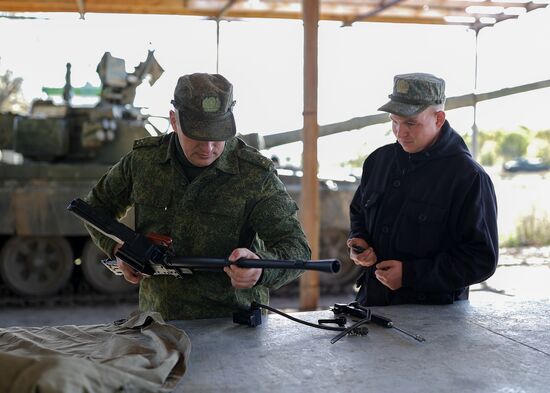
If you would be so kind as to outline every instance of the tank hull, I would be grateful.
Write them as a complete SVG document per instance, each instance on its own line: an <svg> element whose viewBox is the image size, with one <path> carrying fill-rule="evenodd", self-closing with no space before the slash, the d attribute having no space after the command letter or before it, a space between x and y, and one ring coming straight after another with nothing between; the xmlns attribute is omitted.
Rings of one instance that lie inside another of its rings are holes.
<svg viewBox="0 0 550 393"><path fill-rule="evenodd" d="M3 303L13 303L13 297L26 302L31 302L48 297L54 298L60 296L76 300L86 297L92 299L95 294L108 294L126 297L137 289L118 277L113 276L98 262L106 256L94 245L81 221L66 211L67 204L76 197L83 197L109 168L106 164L27 163L19 165L0 164L0 288ZM133 217L131 212L124 220L127 225L133 226Z"/></svg>

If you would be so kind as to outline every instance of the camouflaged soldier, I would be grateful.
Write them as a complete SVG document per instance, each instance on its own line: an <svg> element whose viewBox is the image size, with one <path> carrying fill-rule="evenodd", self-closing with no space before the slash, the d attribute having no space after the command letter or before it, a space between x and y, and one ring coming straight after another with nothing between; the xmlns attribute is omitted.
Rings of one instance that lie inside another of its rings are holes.
<svg viewBox="0 0 550 393"><path fill-rule="evenodd" d="M486 279L494 273L498 257L497 208L494 190L491 180L482 167L473 160L464 141L449 125L444 112L445 81L431 74L416 73L395 76L393 92L389 101L378 110L389 112L396 143L382 147L369 155L364 164L361 182L350 206L351 229L348 242L351 259L365 270L358 283L361 287L356 299L364 305L386 305L408 303L423 303L442 304L468 298L468 286Z"/></svg>
<svg viewBox="0 0 550 393"><path fill-rule="evenodd" d="M296 215L297 207L286 191L278 177L271 161L236 137L236 128L233 113L232 85L220 74L192 74L180 77L176 86L170 120L174 132L162 136L146 138L136 141L133 150L125 156L104 175L86 198L90 204L104 209L120 219L132 205L135 210L135 230L141 233L157 233L172 237L176 256L200 256L236 260L240 258L289 259L310 259L310 250ZM223 272L196 272L181 279L170 276L143 276L122 262L117 261L126 279L133 283L140 283L139 303L142 310L160 312L166 320L231 316L238 308L248 307L253 299L262 303L269 302L269 288L276 288L298 277L301 272L292 270L225 267ZM89 228L96 244L106 253L112 257L119 246L112 240Z"/></svg>

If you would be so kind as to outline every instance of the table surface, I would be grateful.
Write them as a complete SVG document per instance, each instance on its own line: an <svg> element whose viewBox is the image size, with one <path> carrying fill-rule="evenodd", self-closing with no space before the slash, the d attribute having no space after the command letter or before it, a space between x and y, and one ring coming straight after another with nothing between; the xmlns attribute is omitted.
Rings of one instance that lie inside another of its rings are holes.
<svg viewBox="0 0 550 393"><path fill-rule="evenodd" d="M396 326L424 337L426 342L418 342L396 330L368 324L369 332L366 336L346 336L334 344L329 341L338 333L308 327L275 314L264 316L261 326L253 328L235 324L229 319L218 319L170 322L188 333L192 344L188 370L174 392L372 392L380 393L395 392L500 392L504 393L529 392L550 392L550 301L518 301L496 296L493 298L475 302L463 301L444 306L410 305L370 308L375 313L390 317ZM320 318L333 318L334 314L328 311L291 313L296 317L316 323Z"/></svg>

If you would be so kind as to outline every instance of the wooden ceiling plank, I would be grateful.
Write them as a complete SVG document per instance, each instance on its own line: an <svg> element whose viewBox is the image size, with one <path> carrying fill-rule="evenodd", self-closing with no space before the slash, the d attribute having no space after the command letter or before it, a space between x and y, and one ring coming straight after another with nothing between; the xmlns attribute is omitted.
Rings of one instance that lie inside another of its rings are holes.
<svg viewBox="0 0 550 393"><path fill-rule="evenodd" d="M85 7L84 0L76 0L76 2L79 14L81 19L84 19L85 11L86 13Z"/></svg>
<svg viewBox="0 0 550 393"><path fill-rule="evenodd" d="M229 10L236 2L238 0L229 0L220 11L216 17L217 20L220 20Z"/></svg>
<svg viewBox="0 0 550 393"><path fill-rule="evenodd" d="M261 8L249 8L251 4L238 0L71 0L17 0L0 0L0 11L9 12L67 12L149 14L183 15L209 17L214 19L223 17L248 18L302 19L300 0L260 0ZM469 14L464 10L469 6L483 6L522 7L529 11L545 7L549 4L532 2L523 3L517 2L487 1L403 0L321 0L320 19L330 21L340 21L348 25L359 21L393 23L440 24L457 24L446 22L444 16L454 16L495 17L498 22L517 17L517 15L499 14ZM299 6L295 8L290 6L294 4ZM435 9L439 12L428 12Z"/></svg>
<svg viewBox="0 0 550 393"><path fill-rule="evenodd" d="M386 1L381 1L378 6L370 11L356 16L350 21L349 22L350 25L356 22L365 20L380 13L388 8L392 7L399 3L403 1L404 0L384 0Z"/></svg>

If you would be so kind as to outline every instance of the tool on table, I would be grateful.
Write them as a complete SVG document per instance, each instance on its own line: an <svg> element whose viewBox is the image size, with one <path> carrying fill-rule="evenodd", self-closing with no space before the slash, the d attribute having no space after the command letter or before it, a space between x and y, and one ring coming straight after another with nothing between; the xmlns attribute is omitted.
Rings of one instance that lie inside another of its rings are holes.
<svg viewBox="0 0 550 393"><path fill-rule="evenodd" d="M413 334L395 326L392 320L387 317L381 316L383 315L375 314L371 313L371 317L370 320L374 323L380 326L387 328L393 328L411 337L420 342L427 341L422 337L418 335ZM356 301L349 303L349 306L357 308L361 310L369 311L371 310L363 306Z"/></svg>
<svg viewBox="0 0 550 393"><path fill-rule="evenodd" d="M331 319L320 319L318 320L318 324L328 324L332 323L336 324L341 327L343 327L346 325L347 321L346 317L342 316L339 317Z"/></svg>
<svg viewBox="0 0 550 393"><path fill-rule="evenodd" d="M362 306L358 301L354 301L347 304L337 303L330 309L336 314L346 314L357 318L361 318L358 322L348 328L351 330L365 323L372 322L380 326L387 328L393 328L403 333L420 342L427 341L419 335L413 334L395 326L392 320L387 317L377 314L373 314L369 308ZM333 343L337 341L348 333L348 332L343 331L331 341Z"/></svg>
<svg viewBox="0 0 550 393"><path fill-rule="evenodd" d="M420 342L422 342L427 341L422 336L410 333L394 325L391 319L388 318L380 315L375 314L371 314L371 321L377 324L386 328L393 328L397 330L406 335L407 335Z"/></svg>
<svg viewBox="0 0 550 393"><path fill-rule="evenodd" d="M370 317L366 318L363 318L341 332L330 340L331 344L333 344L340 340L343 337L347 335L366 335L368 332L368 328L362 325L368 323L370 319Z"/></svg>

